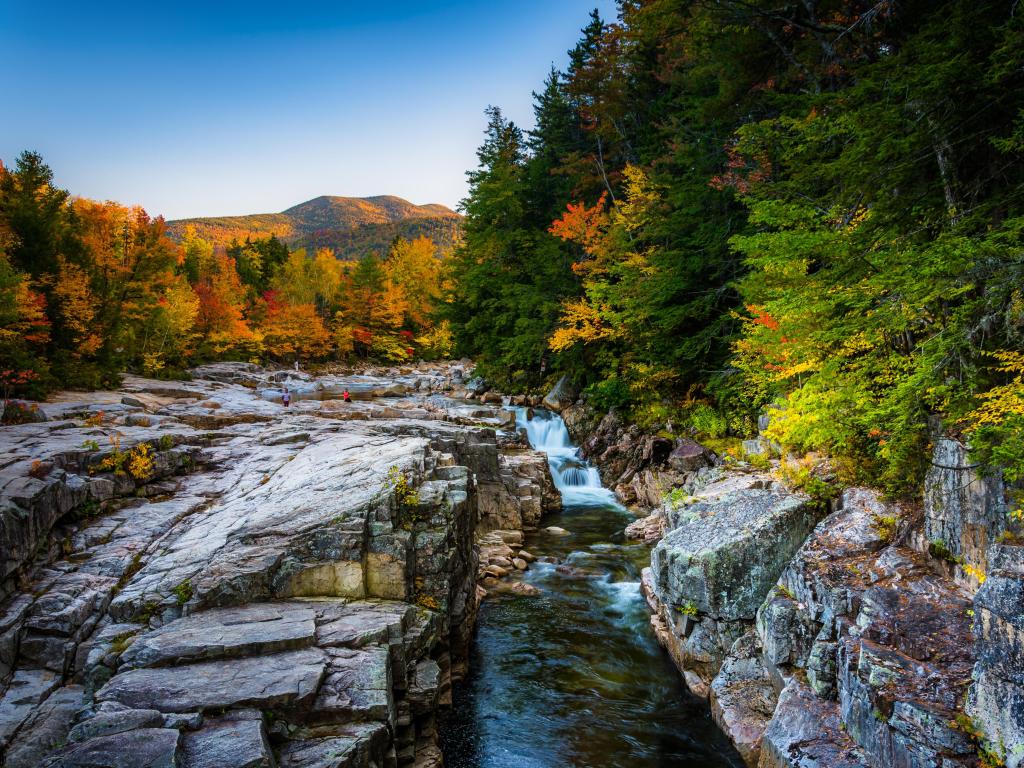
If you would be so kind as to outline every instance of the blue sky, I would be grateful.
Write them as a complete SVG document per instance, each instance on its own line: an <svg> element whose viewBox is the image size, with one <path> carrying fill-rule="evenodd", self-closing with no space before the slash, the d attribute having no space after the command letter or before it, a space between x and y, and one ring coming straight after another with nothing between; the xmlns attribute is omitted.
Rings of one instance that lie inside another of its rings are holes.
<svg viewBox="0 0 1024 768"><path fill-rule="evenodd" d="M531 91L539 89L551 64L562 67L593 7L614 19L614 0L442 0L438 2L243 2L219 0L164 2L0 0L0 85L4 114L0 122L0 157L9 165L23 148L41 152L62 185L78 195L142 205L152 214L169 218L278 211L320 194L363 196L393 193L417 203L438 202L454 206L466 191L464 172L473 166L484 126L483 109L493 102L525 128L532 123Z"/></svg>

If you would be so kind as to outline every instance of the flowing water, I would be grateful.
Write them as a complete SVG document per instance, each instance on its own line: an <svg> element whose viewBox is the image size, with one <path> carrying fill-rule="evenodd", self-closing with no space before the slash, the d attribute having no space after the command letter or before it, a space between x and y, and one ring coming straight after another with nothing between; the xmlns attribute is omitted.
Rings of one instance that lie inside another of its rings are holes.
<svg viewBox="0 0 1024 768"><path fill-rule="evenodd" d="M624 540L623 529L633 518L601 484L597 469L582 461L559 416L538 410L531 419L519 408L516 425L526 429L532 446L547 453L555 483L562 494L563 511L546 517L541 525L567 528L569 535L559 536L541 531L527 535L525 547L535 555L557 558L557 563L535 562L522 577L542 591L538 597L495 595L483 601L466 679L456 688L453 712L442 733L447 768L650 767L721 768L743 764L712 721L706 704L687 693L678 673L654 639L639 586L640 569L649 563L649 549Z"/></svg>

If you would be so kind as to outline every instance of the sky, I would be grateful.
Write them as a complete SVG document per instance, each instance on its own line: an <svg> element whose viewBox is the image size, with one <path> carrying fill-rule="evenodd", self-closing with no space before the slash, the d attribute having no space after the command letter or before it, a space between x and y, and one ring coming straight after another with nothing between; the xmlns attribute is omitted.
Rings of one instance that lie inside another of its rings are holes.
<svg viewBox="0 0 1024 768"><path fill-rule="evenodd" d="M54 171L56 182L76 195L143 206L151 214L169 218L275 212L320 195L367 196L392 193L418 204L440 203L454 207L466 192L465 171L474 166L485 123L483 109L494 103L523 128L532 126L532 91L540 90L551 65L563 68L592 7L614 20L615 0L485 0L282 2L223 0L156 2L0 0L0 158L9 166L23 149L37 150Z"/></svg>

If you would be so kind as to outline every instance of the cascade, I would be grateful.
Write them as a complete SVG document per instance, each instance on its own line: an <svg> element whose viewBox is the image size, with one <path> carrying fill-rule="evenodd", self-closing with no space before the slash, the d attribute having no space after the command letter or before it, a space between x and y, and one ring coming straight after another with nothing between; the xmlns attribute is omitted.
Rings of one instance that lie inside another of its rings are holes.
<svg viewBox="0 0 1024 768"><path fill-rule="evenodd" d="M604 506L619 506L610 490L603 487L598 469L581 458L579 448L572 444L567 428L560 415L546 410L517 407L515 411L517 429L524 430L532 448L547 454L553 480L566 505L578 505L598 504Z"/></svg>

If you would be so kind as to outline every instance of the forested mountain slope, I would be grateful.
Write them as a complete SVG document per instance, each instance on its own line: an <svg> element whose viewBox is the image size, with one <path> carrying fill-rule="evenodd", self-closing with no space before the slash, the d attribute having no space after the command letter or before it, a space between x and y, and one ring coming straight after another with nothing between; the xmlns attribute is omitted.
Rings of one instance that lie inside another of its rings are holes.
<svg viewBox="0 0 1024 768"><path fill-rule="evenodd" d="M368 251L385 252L396 236L410 239L425 235L442 247L450 247L456 239L460 215L440 204L415 205L397 196L379 196L364 198L321 196L299 204L279 213L181 219L168 222L168 232L171 238L181 242L188 227L192 227L196 235L214 244L227 246L233 241L241 242L274 236L291 247L313 250L326 247L333 249L339 258L355 258Z"/></svg>

